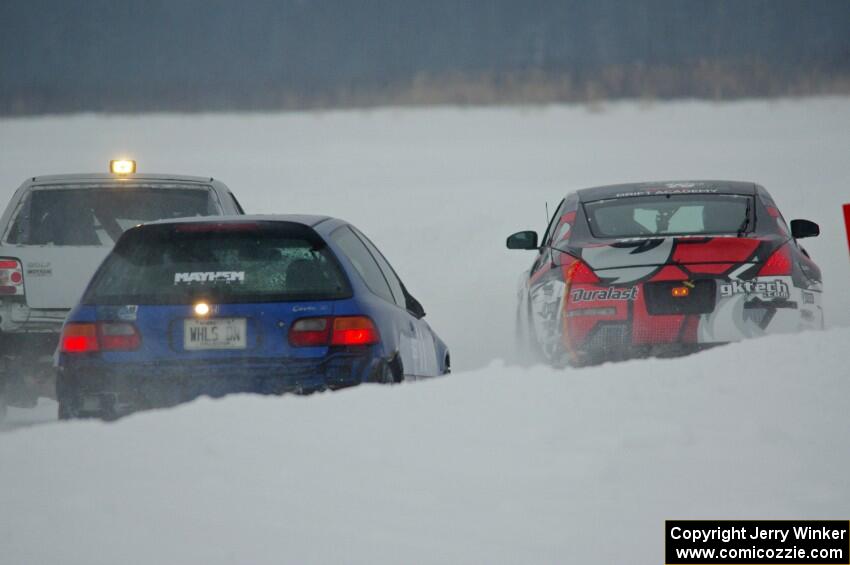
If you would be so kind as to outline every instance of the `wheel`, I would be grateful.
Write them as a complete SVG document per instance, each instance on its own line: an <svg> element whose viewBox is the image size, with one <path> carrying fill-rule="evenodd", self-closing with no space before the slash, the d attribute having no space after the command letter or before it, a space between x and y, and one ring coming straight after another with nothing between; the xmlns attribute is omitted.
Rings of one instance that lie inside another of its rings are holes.
<svg viewBox="0 0 850 565"><path fill-rule="evenodd" d="M533 353L532 334L533 328L531 327L530 312L523 318L522 311L522 305L517 305L515 320L515 353L517 361L522 365L530 365L535 361Z"/></svg>
<svg viewBox="0 0 850 565"><path fill-rule="evenodd" d="M521 313L522 306L518 306L516 318L517 318L517 346L519 357L519 362L524 365L530 365L538 363L542 361L550 362L538 337L536 329L534 325L533 312L530 297L525 303L525 309L526 313L524 319Z"/></svg>

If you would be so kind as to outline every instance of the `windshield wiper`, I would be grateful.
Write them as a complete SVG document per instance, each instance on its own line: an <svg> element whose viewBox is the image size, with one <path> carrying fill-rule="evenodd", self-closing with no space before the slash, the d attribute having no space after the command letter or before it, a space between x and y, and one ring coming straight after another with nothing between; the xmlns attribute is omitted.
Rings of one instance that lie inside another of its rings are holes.
<svg viewBox="0 0 850 565"><path fill-rule="evenodd" d="M745 213L745 217L739 228L737 232L737 237L742 237L746 232L749 227L750 223L751 208L752 198L747 198L747 203Z"/></svg>

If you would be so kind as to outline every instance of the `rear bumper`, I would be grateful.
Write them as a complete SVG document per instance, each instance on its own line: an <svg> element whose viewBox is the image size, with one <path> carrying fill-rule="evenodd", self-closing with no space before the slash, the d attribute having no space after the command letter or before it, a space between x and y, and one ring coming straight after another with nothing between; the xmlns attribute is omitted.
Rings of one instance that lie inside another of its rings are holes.
<svg viewBox="0 0 850 565"><path fill-rule="evenodd" d="M339 352L319 360L287 359L250 359L134 365L107 364L95 359L64 359L59 368L56 386L58 399L75 415L119 416L141 409L173 406L201 396L218 397L234 393L281 394L288 392L304 393L356 385L371 380L378 362L371 352Z"/></svg>
<svg viewBox="0 0 850 565"><path fill-rule="evenodd" d="M670 292L667 287L681 283L656 283L652 286L640 283L616 294L611 292L604 294L604 300L599 300L597 287L567 295L561 321L563 345L574 361L591 358L615 359L639 356L659 356L685 354L717 345L770 334L787 333L822 327L823 317L819 292L795 287L790 277L757 278L767 288L782 288L782 295L774 296L752 292L731 292L731 283L721 280L696 280L696 289L708 290L694 300L693 283L691 296L684 300L669 297Z"/></svg>
<svg viewBox="0 0 850 565"><path fill-rule="evenodd" d="M683 324L684 320L658 320L659 326L647 325L641 326L640 335L636 337L631 323L625 322L621 323L599 322L582 340L574 339L568 346L574 364L594 364L603 362L650 357L673 357L687 355L728 343L728 341L718 341L708 342L686 341L686 335L671 333L670 323Z"/></svg>
<svg viewBox="0 0 850 565"><path fill-rule="evenodd" d="M23 365L26 373L37 367L41 370L52 367L54 355L66 314L67 310L32 310L19 303L1 303L0 308L0 357ZM13 367L11 372L20 372L21 368Z"/></svg>
<svg viewBox="0 0 850 565"><path fill-rule="evenodd" d="M31 308L21 301L0 301L0 331L6 334L25 333L59 333L70 309L41 309Z"/></svg>

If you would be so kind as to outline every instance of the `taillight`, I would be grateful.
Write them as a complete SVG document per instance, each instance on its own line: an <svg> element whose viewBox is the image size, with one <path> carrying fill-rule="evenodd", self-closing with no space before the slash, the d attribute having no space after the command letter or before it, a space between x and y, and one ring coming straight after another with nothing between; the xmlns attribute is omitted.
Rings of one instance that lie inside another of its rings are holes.
<svg viewBox="0 0 850 565"><path fill-rule="evenodd" d="M321 318L303 318L296 321L292 326L289 332L289 340L290 344L297 347L323 346L328 344L330 339L331 319L323 317Z"/></svg>
<svg viewBox="0 0 850 565"><path fill-rule="evenodd" d="M24 295L23 274L21 263L15 259L5 259L0 259L0 295Z"/></svg>
<svg viewBox="0 0 850 565"><path fill-rule="evenodd" d="M575 284L596 284L600 282L600 280L595 274L588 264L578 258L568 269L567 276L568 282Z"/></svg>
<svg viewBox="0 0 850 565"><path fill-rule="evenodd" d="M792 262L790 250L787 244L777 249L764 263L758 273L758 276L790 276L792 273Z"/></svg>
<svg viewBox="0 0 850 565"><path fill-rule="evenodd" d="M140 336L135 326L131 323L119 322L103 322L98 325L99 331L99 339L102 350L121 350L125 351L138 349L141 341Z"/></svg>
<svg viewBox="0 0 850 565"><path fill-rule="evenodd" d="M95 352L100 350L97 334L97 326L93 323L67 323L63 329L61 339L61 351L64 353L86 353Z"/></svg>
<svg viewBox="0 0 850 565"><path fill-rule="evenodd" d="M290 345L297 347L370 345L380 342L378 331L371 319L363 316L346 316L342 317L301 318L292 325L288 337Z"/></svg>
<svg viewBox="0 0 850 565"><path fill-rule="evenodd" d="M360 316L354 316L352 317L339 317L334 319L333 330L331 345L341 346L362 345L370 345L379 342L379 335L373 323L369 318Z"/></svg>
<svg viewBox="0 0 850 565"><path fill-rule="evenodd" d="M91 353L101 351L126 351L138 349L141 339L137 329L133 324L122 322L100 322L98 323L67 323L63 329L60 343L62 353Z"/></svg>

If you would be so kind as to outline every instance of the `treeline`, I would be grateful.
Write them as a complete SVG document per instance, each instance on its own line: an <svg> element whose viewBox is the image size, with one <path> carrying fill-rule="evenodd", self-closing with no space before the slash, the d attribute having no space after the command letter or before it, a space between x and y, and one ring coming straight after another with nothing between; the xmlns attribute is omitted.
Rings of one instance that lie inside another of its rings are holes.
<svg viewBox="0 0 850 565"><path fill-rule="evenodd" d="M423 2L376 0L149 0L142 2L91 0L5 0L0 3L0 115L87 111L179 111L258 110L394 104L473 104L590 101L614 98L725 98L850 92L850 3L846 0L585 0L430 0Z"/></svg>

